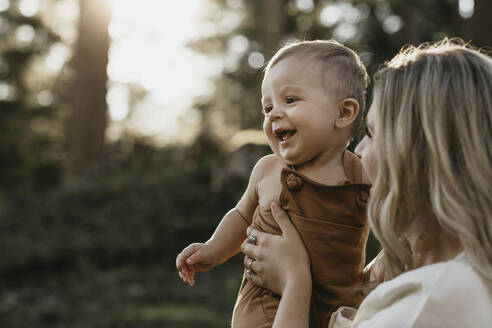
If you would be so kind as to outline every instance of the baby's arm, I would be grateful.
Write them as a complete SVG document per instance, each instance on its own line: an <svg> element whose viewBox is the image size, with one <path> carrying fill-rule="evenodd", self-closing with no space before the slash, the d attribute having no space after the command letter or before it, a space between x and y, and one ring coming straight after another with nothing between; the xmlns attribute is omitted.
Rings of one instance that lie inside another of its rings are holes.
<svg viewBox="0 0 492 328"><path fill-rule="evenodd" d="M255 166L251 174L248 186L243 196L235 208L229 211L222 219L211 238L206 243L195 243L188 246L177 256L176 265L182 280L190 285L194 285L194 272L200 272L207 271L224 262L240 251L240 247L246 236L246 229L250 225L254 211L258 204L257 186L263 177L266 169L265 164L265 160L261 159Z"/></svg>

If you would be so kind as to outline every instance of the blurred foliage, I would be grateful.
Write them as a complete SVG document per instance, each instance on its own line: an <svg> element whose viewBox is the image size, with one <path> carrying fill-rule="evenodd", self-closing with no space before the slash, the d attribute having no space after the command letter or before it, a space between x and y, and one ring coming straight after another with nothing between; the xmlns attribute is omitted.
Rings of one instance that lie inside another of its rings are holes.
<svg viewBox="0 0 492 328"><path fill-rule="evenodd" d="M188 288L179 280L174 263L175 255L189 243L208 239L222 215L237 202L244 186L237 180L230 180L226 188L216 192L210 189L211 165L222 156L208 141L187 149L169 149L158 151L138 143L132 156L80 177L49 193L18 198L0 218L0 247L3 251L0 267L0 315L4 325L11 327L224 327L228 323L241 277L242 266L240 257L210 273L198 274L196 288Z"/></svg>
<svg viewBox="0 0 492 328"><path fill-rule="evenodd" d="M212 271L198 275L196 288L186 287L178 278L174 265L175 256L188 243L207 239L224 213L236 203L243 191L252 165L269 148L248 144L230 155L224 152L222 143L243 128L260 129L262 118L260 107L260 86L263 64L283 43L296 39L336 39L358 51L371 73L383 62L393 56L402 44L436 40L449 36L461 36L473 40L474 28L489 32L490 26L466 25L475 19L465 20L458 15L458 0L351 0L267 0L255 1L233 0L209 0L208 21L204 27L210 35L189 45L193 50L223 59L224 72L215 79L215 96L196 103L204 115L203 132L192 146L158 149L141 141L123 140L108 146L99 163L77 177L63 180L66 104L70 100L66 93L73 81L73 71L63 65L57 70L45 70L43 64L53 49L71 52L73 44L54 30L55 17L39 15L27 17L18 10L21 0L11 0L9 9L0 13L0 246L3 252L0 264L0 316L4 327L228 327L241 276L242 266L240 256ZM42 0L43 13L55 12L52 7L66 0ZM377 252L377 244L372 238L368 248L368 258ZM490 0L475 0L476 6L481 6Z"/></svg>
<svg viewBox="0 0 492 328"><path fill-rule="evenodd" d="M360 56L371 74L385 61L395 55L402 45L436 41L448 36L452 37L459 36L469 38L464 34L466 22L458 13L458 0L446 0L442 1L424 0L409 1L403 0L276 0L254 1L228 0L208 0L212 6L208 13L209 23L214 26L216 33L212 33L209 37L191 42L190 47L194 50L222 58L224 67L223 74L216 79L216 95L208 102L198 104L204 114L207 126L211 126L218 135L231 134L241 129L252 128L261 129L262 116L260 102L261 97L260 88L264 65L279 48L286 43L296 40L334 39L354 49ZM264 60L257 63L252 62L256 55ZM485 0L477 0L476 4Z"/></svg>
<svg viewBox="0 0 492 328"><path fill-rule="evenodd" d="M177 274L174 263L176 254L188 243L207 240L225 212L233 206L242 194L247 180L247 174L257 159L269 150L264 146L246 145L232 155L223 153L213 140L202 136L193 146L186 148L167 148L159 151L144 144L137 143L130 157L117 159L50 192L17 198L7 212L0 216L0 249L4 250L0 267L0 314L3 324L12 327L228 327L242 275L242 256L237 256L210 272L198 274L196 287L191 288L183 284ZM241 157L247 164L246 175L241 172L222 174ZM214 179L221 180L219 188L212 188ZM374 257L376 250L369 246L368 253Z"/></svg>
<svg viewBox="0 0 492 328"><path fill-rule="evenodd" d="M37 16L27 17L21 14L18 8L19 1L11 1L10 9L0 14L0 129L0 202L0 214L10 201L21 195L42 192L59 184L61 175L62 137L62 114L60 108L60 98L67 86L68 78L67 72L54 73L43 70L41 64L53 45L61 45L60 37Z"/></svg>

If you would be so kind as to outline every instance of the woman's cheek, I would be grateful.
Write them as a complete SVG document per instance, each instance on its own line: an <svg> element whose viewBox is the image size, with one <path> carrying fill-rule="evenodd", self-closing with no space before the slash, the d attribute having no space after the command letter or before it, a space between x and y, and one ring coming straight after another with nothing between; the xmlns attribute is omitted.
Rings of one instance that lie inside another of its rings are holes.
<svg viewBox="0 0 492 328"><path fill-rule="evenodd" d="M372 145L373 139L366 136L355 149L356 154L360 156L367 174L373 182L377 171L377 166L375 153Z"/></svg>
<svg viewBox="0 0 492 328"><path fill-rule="evenodd" d="M377 173L377 163L375 153L369 148L370 149L366 149L366 154L363 155L362 159L364 166L371 181L374 181L375 178Z"/></svg>

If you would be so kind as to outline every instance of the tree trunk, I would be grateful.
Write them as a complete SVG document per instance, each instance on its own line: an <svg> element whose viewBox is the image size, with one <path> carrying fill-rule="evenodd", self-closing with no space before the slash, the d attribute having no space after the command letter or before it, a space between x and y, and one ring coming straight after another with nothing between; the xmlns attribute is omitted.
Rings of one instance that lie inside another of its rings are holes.
<svg viewBox="0 0 492 328"><path fill-rule="evenodd" d="M105 130L107 123L107 108L106 99L107 70L109 42L108 27L110 16L109 6L106 1L94 0L80 0L79 36L75 55L73 61L73 66L76 73L76 79L73 85L70 113L67 120L66 148L67 146L66 171L66 177L74 176L82 172L87 168L101 161L104 147Z"/></svg>
<svg viewBox="0 0 492 328"><path fill-rule="evenodd" d="M263 0L258 2L259 6L258 5L259 22L260 42L262 43L263 53L266 60L269 60L278 49L286 30L286 15L285 10L286 0Z"/></svg>

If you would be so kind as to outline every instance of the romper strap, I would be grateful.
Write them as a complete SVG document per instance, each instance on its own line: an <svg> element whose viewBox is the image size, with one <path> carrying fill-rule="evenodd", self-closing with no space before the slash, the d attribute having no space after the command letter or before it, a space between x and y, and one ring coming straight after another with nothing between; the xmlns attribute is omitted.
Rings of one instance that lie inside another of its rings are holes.
<svg viewBox="0 0 492 328"><path fill-rule="evenodd" d="M350 151L346 150L343 157L343 161L345 173L350 181L353 183L357 183L370 184L367 174L363 166L360 158L356 155Z"/></svg>

